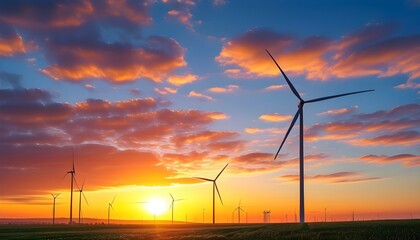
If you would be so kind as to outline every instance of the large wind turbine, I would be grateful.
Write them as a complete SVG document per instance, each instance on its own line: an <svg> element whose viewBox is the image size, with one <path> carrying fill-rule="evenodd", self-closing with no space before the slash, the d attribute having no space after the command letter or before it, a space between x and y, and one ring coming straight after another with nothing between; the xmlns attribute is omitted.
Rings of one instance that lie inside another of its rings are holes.
<svg viewBox="0 0 420 240"><path fill-rule="evenodd" d="M115 196L116 197L115 195L111 203L109 203L108 208L108 226L110 223L110 209L112 208L113 210L113 204L115 200Z"/></svg>
<svg viewBox="0 0 420 240"><path fill-rule="evenodd" d="M65 174L71 174L71 183L70 200L70 211L69 224L71 224L73 223L72 216L72 211L73 195L73 190L74 176L76 172L75 173L74 160L74 148L73 150L72 167L72 169Z"/></svg>
<svg viewBox="0 0 420 240"><path fill-rule="evenodd" d="M55 212L56 198L62 193L59 193L56 195L51 194L53 198L53 215L52 224L55 224Z"/></svg>
<svg viewBox="0 0 420 240"><path fill-rule="evenodd" d="M229 162L219 173L216 177L215 179L210 179L206 178L196 177L197 179L201 179L201 180L213 182L213 224L215 224L215 190L217 191L219 198L223 206L223 202L219 191L216 182L217 180L221 174L225 169L228 166Z"/></svg>
<svg viewBox="0 0 420 240"><path fill-rule="evenodd" d="M82 200L81 202L82 196L83 195L83 197L87 205L89 205L84 193L83 194L83 189L84 187L85 181L84 181L80 189L78 186L79 198L79 217L78 222L80 225L81 221L81 208Z"/></svg>
<svg viewBox="0 0 420 240"><path fill-rule="evenodd" d="M171 207L172 209L172 223L173 225L174 217L174 202L176 201L180 201L184 199L174 199L173 195L170 193L169 193L172 199Z"/></svg>
<svg viewBox="0 0 420 240"><path fill-rule="evenodd" d="M276 159L291 130L293 127L298 117L300 116L300 145L299 149L300 149L299 153L300 157L299 165L300 181L300 223L305 223L304 200L304 136L303 113L303 108L305 103L312 103L326 100L355 94L373 91L375 90L367 90L347 93L335 95L312 99L307 101L303 100L296 89L290 81L282 69L267 49L265 49L275 63L287 82L288 85L296 97L300 100L297 111L281 144L274 158Z"/></svg>

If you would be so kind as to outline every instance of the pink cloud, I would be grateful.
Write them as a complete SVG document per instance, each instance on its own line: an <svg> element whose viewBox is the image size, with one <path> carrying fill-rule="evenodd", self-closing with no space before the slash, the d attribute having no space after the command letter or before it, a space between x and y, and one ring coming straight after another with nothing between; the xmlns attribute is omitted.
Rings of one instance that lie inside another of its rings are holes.
<svg viewBox="0 0 420 240"><path fill-rule="evenodd" d="M407 167L411 167L420 166L420 156L416 155L408 154L401 154L397 155L390 156L384 155L367 155L360 157L360 160L365 162L376 163L382 164L399 162L403 164L403 165Z"/></svg>
<svg viewBox="0 0 420 240"><path fill-rule="evenodd" d="M188 97L194 97L210 101L212 101L216 100L212 97L195 91L190 91L190 94L189 92Z"/></svg>

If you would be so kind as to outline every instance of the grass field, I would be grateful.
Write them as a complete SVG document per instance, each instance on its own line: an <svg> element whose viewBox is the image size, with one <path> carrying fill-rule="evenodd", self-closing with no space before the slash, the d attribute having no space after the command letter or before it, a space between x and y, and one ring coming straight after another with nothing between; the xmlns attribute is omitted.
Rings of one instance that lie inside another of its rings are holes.
<svg viewBox="0 0 420 240"><path fill-rule="evenodd" d="M194 239L247 239L251 240L290 239L335 239L339 240L354 239L378 240L395 239L407 239L420 240L420 220L400 220L397 221L342 222L326 223L310 223L302 227L300 224L228 224L219 224L215 225L207 224L161 224L153 225L149 224L141 225L75 225L71 226L65 225L20 225L16 224L6 225L0 225L0 239L114 239L181 239L185 240Z"/></svg>

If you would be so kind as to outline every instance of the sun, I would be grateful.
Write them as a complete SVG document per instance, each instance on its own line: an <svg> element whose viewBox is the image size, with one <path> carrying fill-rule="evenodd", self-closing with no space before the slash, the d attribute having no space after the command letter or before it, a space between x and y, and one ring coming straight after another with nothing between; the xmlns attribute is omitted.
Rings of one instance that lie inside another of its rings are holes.
<svg viewBox="0 0 420 240"><path fill-rule="evenodd" d="M147 211L151 214L155 215L159 215L167 211L169 207L167 205L162 199L156 198L152 198L147 202L146 207Z"/></svg>

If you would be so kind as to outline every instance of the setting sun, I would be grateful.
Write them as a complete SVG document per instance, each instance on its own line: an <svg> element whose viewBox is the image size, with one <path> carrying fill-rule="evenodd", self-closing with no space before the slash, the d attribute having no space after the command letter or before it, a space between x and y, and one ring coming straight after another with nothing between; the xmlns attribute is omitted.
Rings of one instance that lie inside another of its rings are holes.
<svg viewBox="0 0 420 240"><path fill-rule="evenodd" d="M169 208L166 203L162 199L158 198L153 198L149 200L145 206L148 212L153 215L160 215L167 211Z"/></svg>

